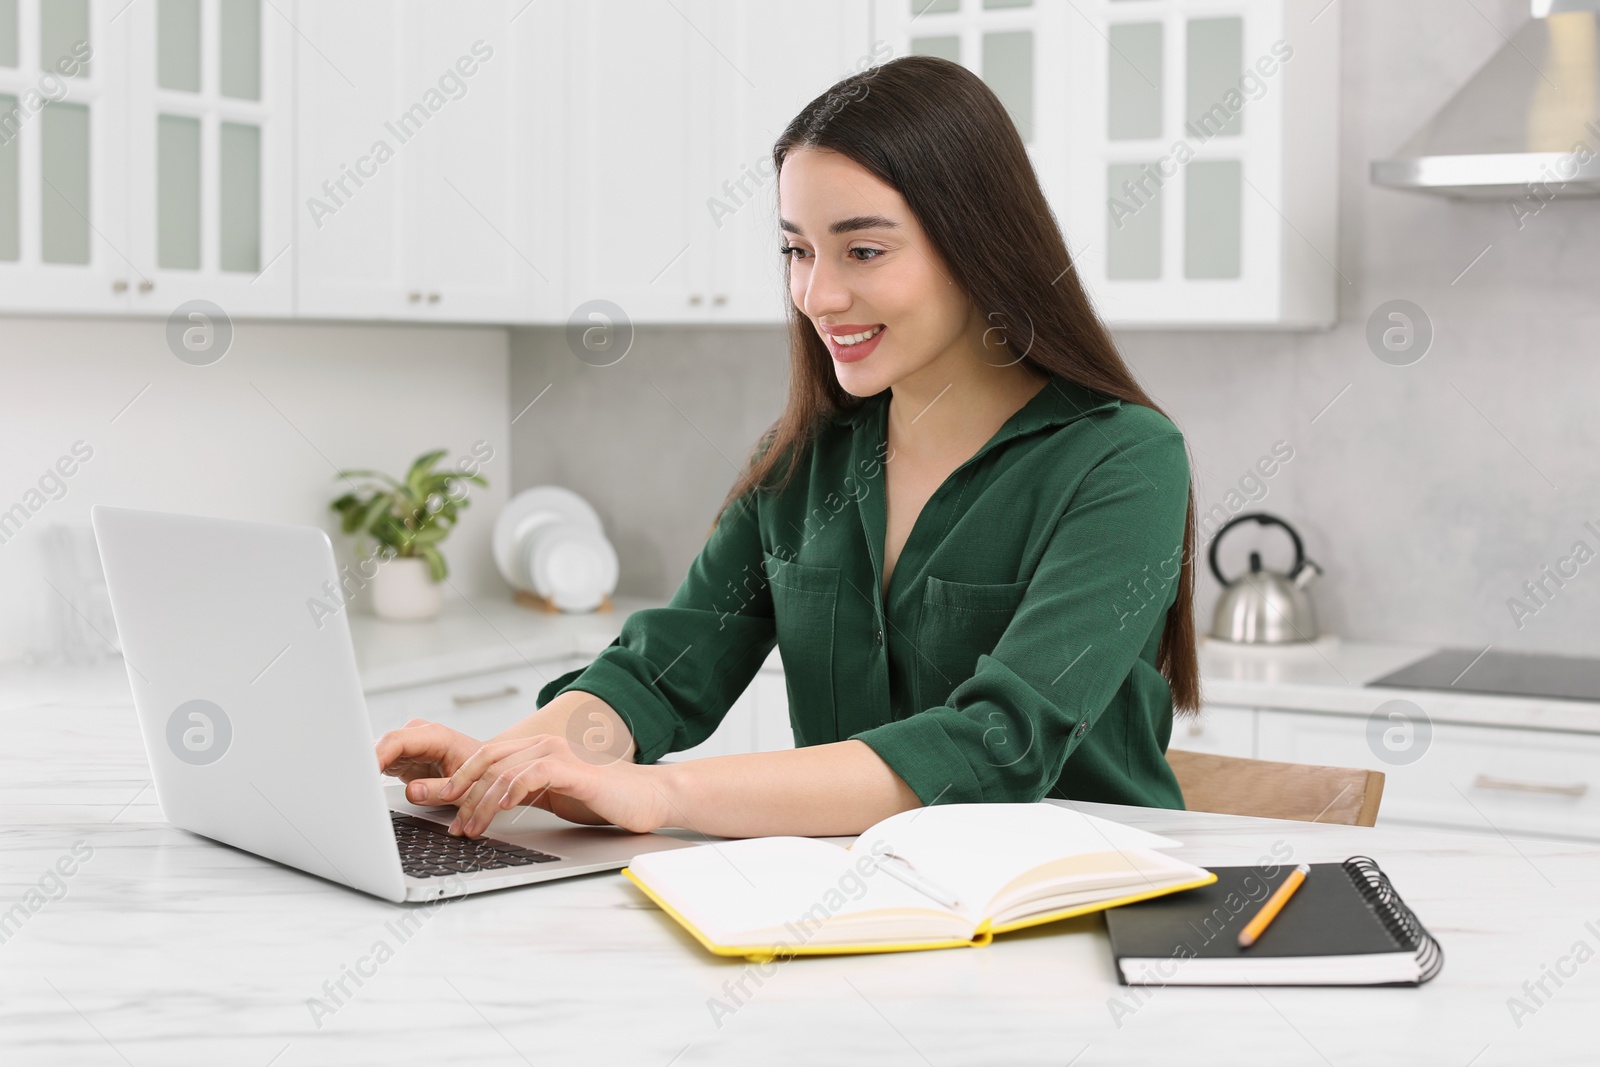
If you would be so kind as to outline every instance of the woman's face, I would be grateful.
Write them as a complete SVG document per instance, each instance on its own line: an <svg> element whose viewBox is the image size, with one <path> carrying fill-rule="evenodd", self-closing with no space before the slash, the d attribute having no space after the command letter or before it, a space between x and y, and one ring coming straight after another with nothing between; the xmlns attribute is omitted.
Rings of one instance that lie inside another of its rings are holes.
<svg viewBox="0 0 1600 1067"><path fill-rule="evenodd" d="M788 248L791 299L827 343L839 384L852 395L869 397L935 363L962 357L963 339L973 336L975 313L970 300L948 275L943 263L901 195L849 158L830 149L800 148L787 154L779 176L780 227Z"/></svg>

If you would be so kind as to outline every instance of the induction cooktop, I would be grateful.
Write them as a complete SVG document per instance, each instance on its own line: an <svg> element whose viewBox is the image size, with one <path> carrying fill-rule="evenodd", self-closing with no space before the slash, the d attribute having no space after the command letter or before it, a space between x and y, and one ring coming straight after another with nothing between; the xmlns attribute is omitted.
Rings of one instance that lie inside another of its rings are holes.
<svg viewBox="0 0 1600 1067"><path fill-rule="evenodd" d="M1447 648L1435 652L1396 671L1366 683L1372 687L1415 688L1586 701L1600 701L1600 658L1502 651Z"/></svg>

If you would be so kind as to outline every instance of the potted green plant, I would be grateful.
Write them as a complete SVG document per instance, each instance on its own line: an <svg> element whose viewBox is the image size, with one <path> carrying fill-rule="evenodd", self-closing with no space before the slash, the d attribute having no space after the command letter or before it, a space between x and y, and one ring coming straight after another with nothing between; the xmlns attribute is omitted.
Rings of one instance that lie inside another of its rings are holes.
<svg viewBox="0 0 1600 1067"><path fill-rule="evenodd" d="M342 532L354 536L357 554L377 564L372 577L372 602L375 615L392 620L420 620L436 616L443 602L441 584L449 570L439 547L469 503L464 482L487 487L488 481L480 474L454 470L435 471L434 466L447 452L441 449L426 453L416 459L402 480L371 470L341 470L336 477L344 479L363 478L369 481L333 501L329 507L340 514Z"/></svg>

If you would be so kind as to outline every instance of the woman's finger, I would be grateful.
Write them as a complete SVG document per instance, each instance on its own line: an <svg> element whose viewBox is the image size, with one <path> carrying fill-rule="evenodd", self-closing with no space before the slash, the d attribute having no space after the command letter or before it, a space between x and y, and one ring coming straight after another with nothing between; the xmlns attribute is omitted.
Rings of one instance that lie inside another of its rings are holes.
<svg viewBox="0 0 1600 1067"><path fill-rule="evenodd" d="M518 738L484 744L463 762L450 777L441 794L442 800L459 803L459 798L492 766L511 753L530 746L534 739Z"/></svg>
<svg viewBox="0 0 1600 1067"><path fill-rule="evenodd" d="M505 785L509 783L510 777L522 769L528 762L556 754L569 754L571 750L552 735L541 735L530 739L534 743L505 757L485 772L482 778L492 783L490 790L480 802L498 808L500 798L503 794Z"/></svg>
<svg viewBox="0 0 1600 1067"><path fill-rule="evenodd" d="M477 836L483 832L499 810L498 800L510 776L531 760L542 758L560 749L555 738L545 735L529 739L531 743L523 746L508 754L484 771L477 783L458 804L458 821L461 832L469 836Z"/></svg>
<svg viewBox="0 0 1600 1067"><path fill-rule="evenodd" d="M510 775L498 804L503 811L517 805L535 803L546 794L561 788L572 788L576 775L575 768L561 760L547 757L533 761Z"/></svg>
<svg viewBox="0 0 1600 1067"><path fill-rule="evenodd" d="M449 832L477 836L486 827L498 810L498 791L492 799L485 796L503 775L529 761L564 749L557 738L547 735L538 736L484 747L474 758L493 759L497 754L499 759L485 768L481 759L473 766L463 765L457 772L457 780L476 773L477 777L460 794L452 791L452 783L459 790L459 784L447 779L437 794L445 802L455 804L458 810Z"/></svg>
<svg viewBox="0 0 1600 1067"><path fill-rule="evenodd" d="M413 719L403 728L386 732L374 746L380 771L386 771L398 761L405 758L430 760L439 759L448 751L448 729L439 724L419 719Z"/></svg>
<svg viewBox="0 0 1600 1067"><path fill-rule="evenodd" d="M481 826L475 831L471 830L478 821L479 813L483 813L482 824L486 825L496 812L491 805L484 804L484 797L495 781L495 773L486 773L455 801L458 810L451 827L451 832L467 836L478 836L482 831Z"/></svg>
<svg viewBox="0 0 1600 1067"><path fill-rule="evenodd" d="M406 785L405 794L408 801L415 804L437 806L447 803L442 800L440 795L448 779L434 777L414 779Z"/></svg>
<svg viewBox="0 0 1600 1067"><path fill-rule="evenodd" d="M503 800L514 779L529 766L549 760L548 752L537 749L532 749L525 752L518 753L496 765L483 779L490 784L478 801L465 824L469 836L483 832L498 812L511 806Z"/></svg>

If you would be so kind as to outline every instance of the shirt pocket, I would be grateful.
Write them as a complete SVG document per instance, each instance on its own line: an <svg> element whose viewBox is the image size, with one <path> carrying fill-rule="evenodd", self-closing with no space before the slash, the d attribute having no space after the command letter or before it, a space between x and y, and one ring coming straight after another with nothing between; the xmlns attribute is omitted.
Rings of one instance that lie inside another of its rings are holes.
<svg viewBox="0 0 1600 1067"><path fill-rule="evenodd" d="M764 550L764 569L771 589L777 639L789 700L789 716L797 747L838 740L834 697L833 656L839 576L839 567L787 561Z"/></svg>
<svg viewBox="0 0 1600 1067"><path fill-rule="evenodd" d="M916 648L915 707L922 709L945 704L952 689L975 673L979 655L990 653L1013 618L1029 584L1028 580L1006 583L969 583L950 581L931 576L926 580Z"/></svg>

